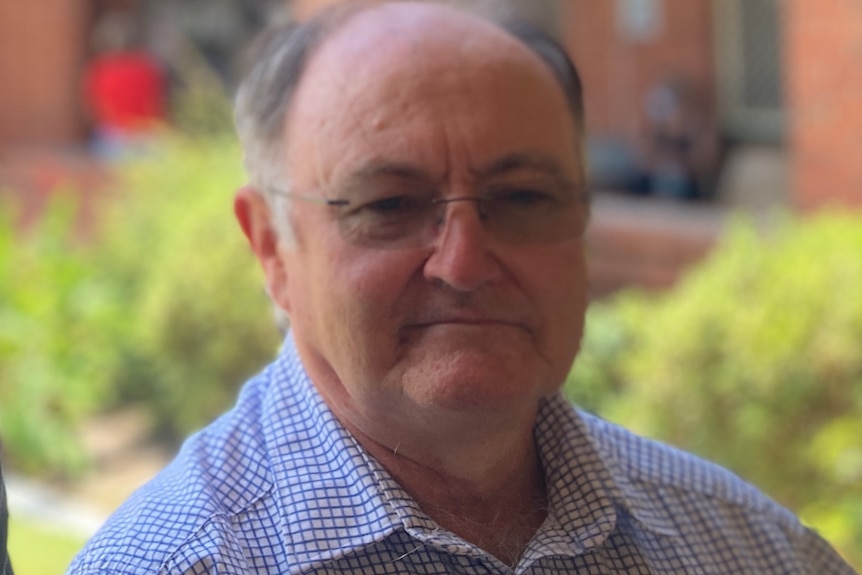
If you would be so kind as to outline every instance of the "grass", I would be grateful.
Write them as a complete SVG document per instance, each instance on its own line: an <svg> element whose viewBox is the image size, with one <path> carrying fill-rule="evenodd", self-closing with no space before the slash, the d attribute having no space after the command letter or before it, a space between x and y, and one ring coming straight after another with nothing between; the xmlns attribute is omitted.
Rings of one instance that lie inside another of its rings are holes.
<svg viewBox="0 0 862 575"><path fill-rule="evenodd" d="M77 552L84 545L85 539L72 536L41 526L34 522L24 521L10 517L8 548L13 567L15 573L39 575L62 575Z"/></svg>

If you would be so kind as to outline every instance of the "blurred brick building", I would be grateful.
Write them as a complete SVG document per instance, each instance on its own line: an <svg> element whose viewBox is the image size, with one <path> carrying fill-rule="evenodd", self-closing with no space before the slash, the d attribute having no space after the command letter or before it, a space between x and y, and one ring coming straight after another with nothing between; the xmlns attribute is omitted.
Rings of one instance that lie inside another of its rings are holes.
<svg viewBox="0 0 862 575"><path fill-rule="evenodd" d="M213 65L218 68L227 60L230 52L238 52L239 48L261 22L269 6L283 2L275 0L185 0L178 2L171 0L40 0L36 2L0 0L0 141L0 153L11 148L39 146L67 146L80 144L86 135L86 119L81 100L81 76L87 61L93 54L93 34L100 19L111 11L126 14L135 22L139 43L164 61L174 57L180 49L181 35L190 36L201 51L214 57Z"/></svg>
<svg viewBox="0 0 862 575"><path fill-rule="evenodd" d="M46 0L38 2L20 2L13 0L2 0L0 4L0 79L0 146L7 148L11 146L49 145L66 144L77 141L83 136L78 99L78 78L86 54L89 13L86 0Z"/></svg>
<svg viewBox="0 0 862 575"><path fill-rule="evenodd" d="M625 169L644 132L644 103L651 88L669 74L686 77L709 128L718 136L723 151L715 191L707 202L680 204L609 194L598 200L592 241L596 270L602 269L608 287L635 282L658 287L672 282L680 268L702 256L721 228L721 213L728 206L757 209L783 205L806 211L830 204L862 206L862 107L857 104L862 93L862 1L846 0L488 0L492 4L525 11L555 28L566 42L584 77L594 173L609 177ZM118 4L152 23L160 8L186 6L195 16L183 20L209 41L214 54L236 52L255 22L250 18L244 31L225 25L239 21L229 11L262 12L280 0L218 0L171 2L167 0L0 0L0 169L11 171L4 159L23 149L69 149L84 143L88 131L80 105L80 73L88 57L88 40L100 12ZM285 3L300 17L336 0L295 0ZM184 19L176 11L168 19ZM155 42L157 48L165 44L163 37Z"/></svg>

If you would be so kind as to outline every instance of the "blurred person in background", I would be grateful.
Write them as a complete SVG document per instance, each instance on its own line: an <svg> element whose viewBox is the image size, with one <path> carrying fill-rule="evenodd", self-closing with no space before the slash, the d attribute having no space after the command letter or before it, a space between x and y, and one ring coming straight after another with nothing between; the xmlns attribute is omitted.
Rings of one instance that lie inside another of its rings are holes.
<svg viewBox="0 0 862 575"><path fill-rule="evenodd" d="M134 20L125 12L114 10L108 12L97 22L92 40L94 54L85 67L83 81L83 97L87 115L92 125L91 150L98 157L110 160L145 148L154 131L166 118L167 78L161 65L149 52L137 46Z"/></svg>
<svg viewBox="0 0 862 575"><path fill-rule="evenodd" d="M709 128L690 81L684 75L670 74L650 88L644 101L645 132L639 149L640 177L636 191L661 197L692 200L709 196L717 170L718 160L718 143L716 134Z"/></svg>
<svg viewBox="0 0 862 575"><path fill-rule="evenodd" d="M614 426L572 406L559 391L580 345L588 292L583 239L590 208L585 189L583 102L578 73L559 44L542 31L519 21L501 24L431 2L356 2L324 12L304 24L276 28L263 38L236 100L236 118L250 180L235 196L235 215L265 273L268 292L291 324L279 357L243 388L235 408L189 439L173 463L125 503L73 561L69 574L418 573L849 574L853 573L824 540L800 524L794 515L724 469Z"/></svg>

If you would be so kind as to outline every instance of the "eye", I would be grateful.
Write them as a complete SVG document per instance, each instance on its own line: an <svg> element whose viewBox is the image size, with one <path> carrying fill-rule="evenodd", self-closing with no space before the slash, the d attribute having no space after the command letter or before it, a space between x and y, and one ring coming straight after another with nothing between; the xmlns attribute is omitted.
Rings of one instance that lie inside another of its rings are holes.
<svg viewBox="0 0 862 575"><path fill-rule="evenodd" d="M369 211L380 214L393 214L409 210L417 205L415 200L406 196L391 196L363 204L359 209Z"/></svg>
<svg viewBox="0 0 862 575"><path fill-rule="evenodd" d="M419 198L409 195L401 194L383 197L379 199L366 201L358 205L355 209L351 211L351 215L362 217L389 218L395 217L400 218L409 217L413 216L422 211L425 205Z"/></svg>
<svg viewBox="0 0 862 575"><path fill-rule="evenodd" d="M515 188L507 188L494 190L489 196L498 203L513 207L536 207L555 202L555 195L537 188L519 187Z"/></svg>

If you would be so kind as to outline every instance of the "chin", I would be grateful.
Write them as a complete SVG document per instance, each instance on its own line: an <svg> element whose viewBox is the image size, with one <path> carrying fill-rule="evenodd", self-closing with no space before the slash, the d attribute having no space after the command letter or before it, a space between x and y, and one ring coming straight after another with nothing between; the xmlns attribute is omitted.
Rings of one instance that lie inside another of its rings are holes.
<svg viewBox="0 0 862 575"><path fill-rule="evenodd" d="M428 407L454 412L508 411L512 409L522 409L537 401L543 396L554 391L550 388L560 386L540 385L540 381L546 381L537 371L535 366L516 365L502 358L475 357L468 351L453 357L443 358L439 361L426 361L407 370L402 381L404 393L412 398L415 403Z"/></svg>

